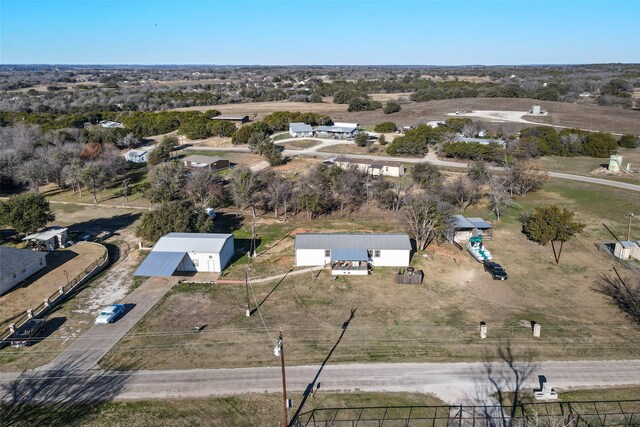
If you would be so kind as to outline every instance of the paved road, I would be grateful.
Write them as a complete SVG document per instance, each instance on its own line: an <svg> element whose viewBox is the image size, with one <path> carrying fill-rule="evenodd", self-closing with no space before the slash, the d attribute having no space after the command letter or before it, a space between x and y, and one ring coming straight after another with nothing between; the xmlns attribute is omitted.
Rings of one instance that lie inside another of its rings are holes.
<svg viewBox="0 0 640 427"><path fill-rule="evenodd" d="M94 384L110 384L114 392L109 398L122 400L139 399L160 399L216 396L247 393L281 392L280 366L256 368L175 370L100 373L96 372L83 373L35 372L20 374L0 373L0 386L17 385L19 389L38 389L39 384L57 389L60 393L41 393L40 396L53 395L62 398L78 400L83 396L73 395L74 391L65 392L68 383L90 396L94 396ZM481 363L406 363L402 364L360 364L326 365L315 382L315 387L320 386L319 391L408 392L432 393L451 403L486 403L498 386L503 390L513 390L516 386L514 370L504 363L493 363L489 375L487 366ZM529 374L517 387L528 393L539 386L539 375L544 375L553 387L560 390L572 387L603 387L640 385L640 360L612 361L542 362L526 367L518 363L514 366L521 373L529 370ZM287 388L295 406L301 402L303 392L316 377L320 368L316 366L296 366L287 368ZM83 387L77 387L78 381L87 381ZM29 399L39 399L39 395L34 393Z"/></svg>
<svg viewBox="0 0 640 427"><path fill-rule="evenodd" d="M390 160L407 163L418 163L425 162L444 167L465 169L469 167L466 163L462 163L442 160L438 159L433 153L429 153L428 155L422 158L408 157L394 157L370 155L352 154L347 155L352 158L371 160ZM548 172L550 177L590 183L640 192L640 185L617 181L558 172ZM284 154L292 156L298 155L329 158L340 155L339 153L319 152L312 149L298 150L284 150ZM214 148L208 147L190 147L186 149L218 151L239 152L249 152L248 147L218 147ZM498 171L503 170L501 167L493 167L490 169Z"/></svg>
<svg viewBox="0 0 640 427"><path fill-rule="evenodd" d="M97 325L92 327L49 363L38 368L43 371L58 369L84 371L97 368L98 361L122 339L126 334L166 293L172 287L173 281L163 278L151 278L145 282L123 299L120 303L127 305L127 313L114 323L106 325Z"/></svg>

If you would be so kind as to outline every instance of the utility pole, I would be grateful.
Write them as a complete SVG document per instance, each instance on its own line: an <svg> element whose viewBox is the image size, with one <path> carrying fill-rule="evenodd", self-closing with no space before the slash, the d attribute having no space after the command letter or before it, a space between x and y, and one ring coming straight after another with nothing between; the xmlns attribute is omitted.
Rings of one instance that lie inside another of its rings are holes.
<svg viewBox="0 0 640 427"><path fill-rule="evenodd" d="M628 241L632 240L631 239L631 221L634 216L634 214L632 211L629 215L628 229L627 240Z"/></svg>
<svg viewBox="0 0 640 427"><path fill-rule="evenodd" d="M246 296L247 302L246 317L250 317L251 315L250 305L249 292L249 287L248 283L249 279L249 274L250 266L246 266L248 267L245 267L245 280Z"/></svg>
<svg viewBox="0 0 640 427"><path fill-rule="evenodd" d="M288 427L288 416L287 411L288 403L286 395L286 389L285 366L284 351L283 334L283 330L281 326L279 338L276 341L276 345L274 349L274 356L280 356L281 367L282 377L282 387L283 409L283 427Z"/></svg>

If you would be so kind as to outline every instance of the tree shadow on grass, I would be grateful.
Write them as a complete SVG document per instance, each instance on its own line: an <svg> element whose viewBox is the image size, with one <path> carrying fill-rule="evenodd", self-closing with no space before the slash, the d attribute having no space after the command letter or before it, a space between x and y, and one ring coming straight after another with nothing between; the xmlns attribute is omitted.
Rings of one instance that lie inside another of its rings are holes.
<svg viewBox="0 0 640 427"><path fill-rule="evenodd" d="M78 425L98 412L103 404L112 400L125 389L131 378L131 370L136 363L131 363L121 372L91 371L74 371L71 365L57 367L51 370L26 371L13 378L0 377L0 413L1 426L29 426L42 425L51 426Z"/></svg>

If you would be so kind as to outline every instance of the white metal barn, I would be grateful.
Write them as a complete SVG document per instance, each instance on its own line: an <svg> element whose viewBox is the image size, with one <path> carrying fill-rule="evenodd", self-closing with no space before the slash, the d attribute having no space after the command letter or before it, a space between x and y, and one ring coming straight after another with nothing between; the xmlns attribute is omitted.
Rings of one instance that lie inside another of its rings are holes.
<svg viewBox="0 0 640 427"><path fill-rule="evenodd" d="M302 233L296 235L295 244L296 266L329 266L333 275L367 275L371 267L409 267L412 247L408 234L362 233Z"/></svg>
<svg viewBox="0 0 640 427"><path fill-rule="evenodd" d="M8 291L26 279L47 266L46 259L46 253L37 251L0 246L0 295Z"/></svg>
<svg viewBox="0 0 640 427"><path fill-rule="evenodd" d="M163 237L156 243L147 257L135 272L133 276L155 276L166 277L171 276L176 272L221 272L229 263L234 253L234 239L232 234L196 233L169 233Z"/></svg>

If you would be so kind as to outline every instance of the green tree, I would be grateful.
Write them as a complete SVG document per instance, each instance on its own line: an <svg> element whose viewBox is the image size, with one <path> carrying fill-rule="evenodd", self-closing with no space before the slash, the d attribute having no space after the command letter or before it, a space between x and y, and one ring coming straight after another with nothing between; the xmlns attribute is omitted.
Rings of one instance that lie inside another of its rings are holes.
<svg viewBox="0 0 640 427"><path fill-rule="evenodd" d="M369 141L369 137L368 133L364 132L360 132L355 135L354 140L355 144L359 147L365 147Z"/></svg>
<svg viewBox="0 0 640 427"><path fill-rule="evenodd" d="M395 132L397 128L397 127L396 123L388 121L383 122L379 123L374 127L374 132L386 133Z"/></svg>
<svg viewBox="0 0 640 427"><path fill-rule="evenodd" d="M178 144L178 139L174 136L165 136L159 144L153 149L149 155L148 160L148 164L152 166L164 162L168 161L171 157L171 153Z"/></svg>
<svg viewBox="0 0 640 427"><path fill-rule="evenodd" d="M0 224L7 225L12 227L18 232L27 234L38 230L43 227L49 222L54 220L55 216L51 210L49 202L42 194L34 193L27 193L10 197L5 201L0 201Z"/></svg>
<svg viewBox="0 0 640 427"><path fill-rule="evenodd" d="M549 243L551 243L556 263L559 263L560 258L564 242L568 241L572 237L583 230L585 225L574 221L575 213L566 209L561 209L555 205L551 205L546 207L537 207L533 213L524 219L523 224L523 231L529 239L544 246ZM556 251L555 242L560 242L559 250Z"/></svg>
<svg viewBox="0 0 640 427"><path fill-rule="evenodd" d="M385 135L380 135L378 139L378 141L381 146L384 146L388 143L387 142Z"/></svg>
<svg viewBox="0 0 640 427"><path fill-rule="evenodd" d="M164 235L171 232L194 232L205 233L213 231L214 223L204 210L193 205L193 203L187 200L180 200L166 203L162 205L156 210L143 214L140 224L136 231L138 236L149 242L154 242Z"/></svg>
<svg viewBox="0 0 640 427"><path fill-rule="evenodd" d="M634 149L632 148L637 148L640 144L640 138L637 137L633 135L628 134L624 134L618 141L618 144L620 147Z"/></svg>
<svg viewBox="0 0 640 427"><path fill-rule="evenodd" d="M429 191L438 192L441 188L443 184L443 178L441 172L435 165L428 163L417 163L414 167L411 173L411 176L414 182L424 189Z"/></svg>
<svg viewBox="0 0 640 427"><path fill-rule="evenodd" d="M149 174L149 186L146 192L146 196L150 202L155 203L167 202L178 198L180 191L185 183L186 172L181 162L174 161L159 164L152 169Z"/></svg>
<svg viewBox="0 0 640 427"><path fill-rule="evenodd" d="M384 106L383 110L384 114L390 114L394 113L402 111L401 110L401 106L398 102L390 101Z"/></svg>

